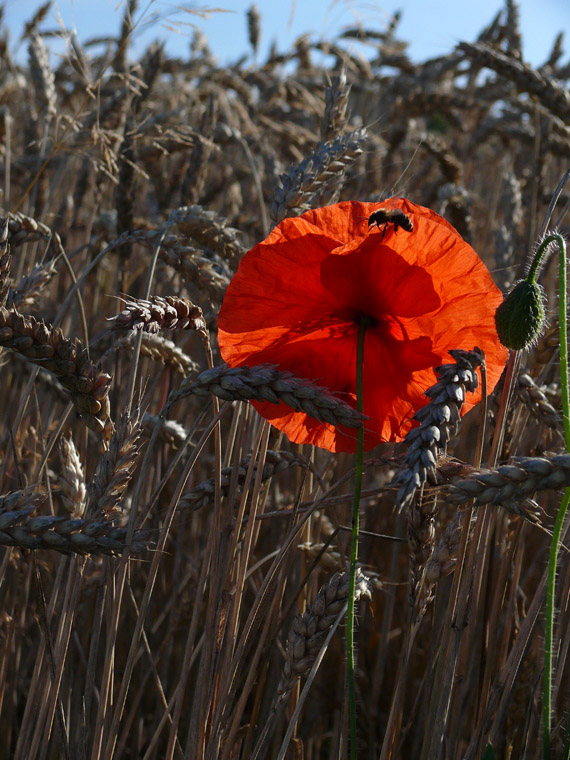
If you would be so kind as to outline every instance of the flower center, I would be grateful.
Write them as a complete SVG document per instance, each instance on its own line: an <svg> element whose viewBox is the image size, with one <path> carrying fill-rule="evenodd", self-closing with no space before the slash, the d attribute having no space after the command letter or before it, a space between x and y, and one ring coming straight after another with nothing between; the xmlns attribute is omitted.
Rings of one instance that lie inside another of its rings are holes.
<svg viewBox="0 0 570 760"><path fill-rule="evenodd" d="M379 320L375 317L365 313L357 313L355 316L355 321L359 327L363 327L365 329L369 327L379 327Z"/></svg>

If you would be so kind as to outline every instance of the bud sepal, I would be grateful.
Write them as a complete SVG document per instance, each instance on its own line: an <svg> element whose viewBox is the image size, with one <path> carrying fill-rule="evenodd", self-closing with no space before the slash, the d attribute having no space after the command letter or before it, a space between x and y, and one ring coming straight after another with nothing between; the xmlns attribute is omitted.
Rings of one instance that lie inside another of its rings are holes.
<svg viewBox="0 0 570 760"><path fill-rule="evenodd" d="M544 296L542 287L536 282L527 280L518 281L514 287L505 297L503 302L498 308L495 314L495 322L499 338L502 344L512 350L525 350L532 346L539 337L545 322Z"/></svg>

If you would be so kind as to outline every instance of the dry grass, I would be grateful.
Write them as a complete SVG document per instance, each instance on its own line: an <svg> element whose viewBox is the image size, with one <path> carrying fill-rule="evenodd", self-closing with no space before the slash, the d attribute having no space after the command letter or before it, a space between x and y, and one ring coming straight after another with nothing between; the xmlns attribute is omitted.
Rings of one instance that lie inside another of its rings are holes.
<svg viewBox="0 0 570 760"><path fill-rule="evenodd" d="M0 757L22 760L301 757L312 760L346 756L347 730L343 618L353 458L291 445L240 399L281 396L327 420L344 411L331 397L268 366L240 377L217 366L216 319L223 293L243 254L279 220L339 199L375 200L402 194L443 214L480 253L503 288L516 279L540 230L551 195L570 159L570 69L559 40L537 70L524 63L514 1L476 39L421 65L410 62L395 19L386 29L349 29L337 41L305 39L261 62L257 50L264 17L252 9L247 17L252 53L228 68L215 65L205 39L197 35L188 58L174 60L155 44L136 62L129 53L129 35L138 3L130 1L118 37L81 43L70 31L66 57L50 57L44 6L28 24L29 66L12 62L3 31L0 70L1 215L0 234L0 416ZM570 472L561 437L557 326L556 322L523 360L496 463L489 460L501 389L489 400L486 434L478 444L481 409L445 429L449 443L380 447L365 462L357 666L359 758L479 759L490 740L498 758L539 758L544 587L549 527ZM570 702L569 553L561 552L555 635L554 740L561 748ZM402 469L415 466L407 513L394 512ZM554 273L548 266L543 279L551 311L557 298ZM567 232L566 195L551 222Z"/></svg>

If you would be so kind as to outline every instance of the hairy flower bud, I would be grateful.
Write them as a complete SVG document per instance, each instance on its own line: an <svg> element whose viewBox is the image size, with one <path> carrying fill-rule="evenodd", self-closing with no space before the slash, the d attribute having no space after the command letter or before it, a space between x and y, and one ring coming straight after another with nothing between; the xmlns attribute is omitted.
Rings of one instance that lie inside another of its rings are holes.
<svg viewBox="0 0 570 760"><path fill-rule="evenodd" d="M542 289L537 283L524 280L517 283L498 308L495 315L495 321L498 335L502 344L510 349L521 350L529 348L539 336L545 322L545 314Z"/></svg>

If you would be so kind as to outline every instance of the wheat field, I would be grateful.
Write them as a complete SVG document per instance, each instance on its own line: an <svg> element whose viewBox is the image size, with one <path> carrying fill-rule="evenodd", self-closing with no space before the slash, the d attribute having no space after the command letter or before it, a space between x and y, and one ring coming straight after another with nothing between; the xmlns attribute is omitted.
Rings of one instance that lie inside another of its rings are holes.
<svg viewBox="0 0 570 760"><path fill-rule="evenodd" d="M156 43L137 60L130 49L137 0L129 0L114 36L93 41L65 33L66 55L50 56L49 1L25 25L26 63L12 60L5 27L0 27L0 373L0 758L20 760L325 759L349 757L344 636L354 457L290 443L232 389L219 399L200 374L220 364L216 320L225 290L245 253L284 218L342 200L376 201L403 195L442 214L479 253L503 292L520 278L534 246L547 228L568 233L568 187L555 194L570 160L570 64L561 33L537 69L524 62L515 0L507 1L487 27L443 56L413 64L399 35L397 14L386 28L347 28L337 40L300 37L289 51L273 49L265 61L256 55L263 18L253 6L242 24L248 24L250 47L234 65L219 66L199 32L186 58L172 58ZM541 717L546 569L553 522L570 475L561 410L556 256L540 277L547 299L548 324L534 347L518 354L485 406L466 415L438 454L437 478L406 511L396 512L394 478L406 460L406 443L381 445L365 455L357 590L356 665L358 753L359 759L484 760L543 758ZM570 561L563 546L558 569L552 692L552 757L564 757L570 698Z"/></svg>

